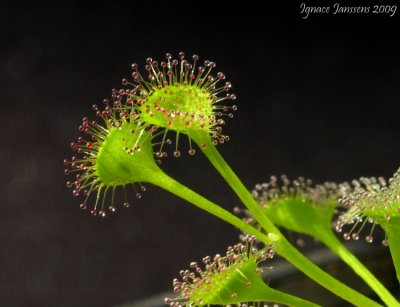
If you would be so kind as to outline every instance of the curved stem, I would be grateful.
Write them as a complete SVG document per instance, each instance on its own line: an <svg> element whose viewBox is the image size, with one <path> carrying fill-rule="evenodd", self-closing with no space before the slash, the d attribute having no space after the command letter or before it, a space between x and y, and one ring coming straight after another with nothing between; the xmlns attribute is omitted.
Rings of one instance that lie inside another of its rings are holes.
<svg viewBox="0 0 400 307"><path fill-rule="evenodd" d="M358 275L370 286L380 298L383 302L389 306L400 306L399 302L395 299L392 295L380 282L344 245L334 234L332 231L324 232L325 233L320 232L320 234L316 237L328 247L337 255Z"/></svg>
<svg viewBox="0 0 400 307"><path fill-rule="evenodd" d="M344 299L357 306L380 306L379 304L364 296L358 292L350 288L322 270L314 264L308 260L305 256L292 246L289 244L282 244L279 250L279 254L304 273L310 277L318 283L338 296Z"/></svg>
<svg viewBox="0 0 400 307"><path fill-rule="evenodd" d="M287 241L276 227L262 211L259 205L254 199L248 190L228 165L212 143L208 135L204 133L190 135L194 141L201 147L203 152L209 160L234 191L249 210L253 216L258 222L267 232L276 234L279 238L276 244L276 251L287 260L308 276L318 283L338 296L355 305L379 306L380 305L351 288L345 285L322 270L305 257L292 245ZM206 146L200 146L204 144Z"/></svg>
<svg viewBox="0 0 400 307"><path fill-rule="evenodd" d="M294 198L285 198L271 206L263 208L266 215L278 226L283 227L289 230L309 235L319 240L329 248L337 255L358 275L375 291L384 303L390 306L400 306L396 299L391 294L367 268L355 257L335 235L332 228L331 222L336 206L336 202L332 201L327 201L323 204L313 204L312 202Z"/></svg>

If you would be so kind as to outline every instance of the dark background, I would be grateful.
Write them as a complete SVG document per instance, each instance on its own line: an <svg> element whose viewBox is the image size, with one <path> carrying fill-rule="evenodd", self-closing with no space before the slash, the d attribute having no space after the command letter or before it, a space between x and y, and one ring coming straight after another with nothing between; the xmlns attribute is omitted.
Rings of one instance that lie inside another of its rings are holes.
<svg viewBox="0 0 400 307"><path fill-rule="evenodd" d="M217 71L222 70L233 84L239 110L225 128L232 141L219 147L224 157L249 188L275 174L312 177L316 182L350 180L357 177L377 175L390 176L400 164L399 122L400 80L398 17L378 16L311 16L306 20L301 19L297 3L263 9L254 4L227 5L223 10L200 1L195 8L170 3L141 5L134 1L110 1L89 5L82 2L29 5L0 3L0 188L1 192L0 231L0 306L111 306L136 300L170 288L172 278L191 261L221 251L237 240L237 232L228 225L157 188L151 187L133 207L101 221L78 209L80 201L66 189L62 160L71 156L68 144L79 136L78 127L83 116L93 116L90 106L109 96L111 89L120 87L120 80L131 75L130 63L143 63L148 56L159 59L167 52L185 51L188 56L194 53L217 62ZM192 158L167 159L163 167L171 175L229 209L240 204L235 196L200 154Z"/></svg>

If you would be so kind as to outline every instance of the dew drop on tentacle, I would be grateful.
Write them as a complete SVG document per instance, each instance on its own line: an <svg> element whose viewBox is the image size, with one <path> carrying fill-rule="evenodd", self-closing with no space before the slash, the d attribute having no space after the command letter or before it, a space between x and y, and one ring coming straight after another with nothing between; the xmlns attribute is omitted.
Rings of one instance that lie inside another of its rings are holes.
<svg viewBox="0 0 400 307"><path fill-rule="evenodd" d="M296 245L301 248L304 248L306 244L304 239L300 238L299 237L296 241Z"/></svg>
<svg viewBox="0 0 400 307"><path fill-rule="evenodd" d="M172 303L172 299L168 298L165 298L164 301L165 304L170 305Z"/></svg>
<svg viewBox="0 0 400 307"><path fill-rule="evenodd" d="M237 215L242 213L243 209L239 208L241 207L236 206L233 208L233 212Z"/></svg>
<svg viewBox="0 0 400 307"><path fill-rule="evenodd" d="M177 158L181 156L181 154L179 150L175 150L173 154L175 158L176 157Z"/></svg>

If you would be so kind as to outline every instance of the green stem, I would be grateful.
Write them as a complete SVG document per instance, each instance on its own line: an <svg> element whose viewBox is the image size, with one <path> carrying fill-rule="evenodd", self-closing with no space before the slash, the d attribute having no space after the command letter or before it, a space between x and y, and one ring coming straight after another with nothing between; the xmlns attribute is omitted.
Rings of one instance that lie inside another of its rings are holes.
<svg viewBox="0 0 400 307"><path fill-rule="evenodd" d="M383 302L389 306L400 306L394 297L390 293L378 280L342 243L336 236L333 231L331 223L336 205L336 201L327 200L322 204L316 204L302 199L292 198L288 197L279 201L274 204L263 208L265 214L278 226L286 228L286 229L311 236L317 239L323 243L337 255L376 292Z"/></svg>
<svg viewBox="0 0 400 307"><path fill-rule="evenodd" d="M263 287L264 298L260 297L260 301L267 301L279 304L282 304L290 306L303 307L311 307L320 306L318 305L293 295L276 290L265 285L265 287Z"/></svg>
<svg viewBox="0 0 400 307"><path fill-rule="evenodd" d="M159 170L154 173L151 183L164 189L172 193L217 217L229 223L243 231L256 237L266 245L274 241L268 236L267 236L261 232L226 210L208 200L180 183ZM290 306L317 306L317 305L297 297L271 288L264 284L266 292L261 297L257 296L257 300L263 300L263 299L277 303L286 304Z"/></svg>
<svg viewBox="0 0 400 307"><path fill-rule="evenodd" d="M307 259L304 255L294 248L289 244L282 244L279 250L280 255L282 256L292 264L300 270L318 283L338 296L357 306L380 306L379 304L364 296L358 292L350 288L322 270L314 264Z"/></svg>
<svg viewBox="0 0 400 307"><path fill-rule="evenodd" d="M350 252L334 234L332 231L324 231L315 236L316 237L333 251L337 255L357 274L371 287L380 298L383 302L389 306L400 306L399 302L395 299L392 295L380 282L354 255Z"/></svg>
<svg viewBox="0 0 400 307"><path fill-rule="evenodd" d="M400 246L399 242L400 236L400 218L393 218L386 224L382 224L382 226L386 232L389 242L389 246L393 262L395 268L398 281L400 282Z"/></svg>
<svg viewBox="0 0 400 307"><path fill-rule="evenodd" d="M190 135L195 142L201 147L203 152L221 175L235 192L261 226L268 232L276 234L281 238L277 241L276 248L277 253L278 253L304 273L322 286L334 293L340 297L355 305L376 306L380 305L371 300L337 280L319 268L300 253L294 246L290 244L262 211L259 205L254 199L248 190L228 165L212 143L209 136L204 133ZM201 146L203 144L206 146Z"/></svg>
<svg viewBox="0 0 400 307"><path fill-rule="evenodd" d="M250 288L246 289L246 297L245 301L269 302L280 304L283 304L288 306L305 307L313 307L320 306L311 302L290 294L271 288L263 282L261 278L257 281L259 282L255 281L256 285L255 285ZM241 303L237 301L236 303Z"/></svg>
<svg viewBox="0 0 400 307"><path fill-rule="evenodd" d="M219 206L206 199L202 196L198 194L161 171L161 170L156 171L158 172L154 172L151 183L162 188L183 199L193 204L199 208L225 221L230 224L247 233L256 237L267 245L274 241L266 235L262 233L258 230L246 223L241 219Z"/></svg>
<svg viewBox="0 0 400 307"><path fill-rule="evenodd" d="M208 134L202 131L197 134L191 134L190 136L202 149L202 151L220 174L235 192L244 204L250 211L257 220L260 225L269 232L273 233L280 234L279 230L275 226L269 218L264 214L259 205L254 199L247 189L226 162L212 143Z"/></svg>

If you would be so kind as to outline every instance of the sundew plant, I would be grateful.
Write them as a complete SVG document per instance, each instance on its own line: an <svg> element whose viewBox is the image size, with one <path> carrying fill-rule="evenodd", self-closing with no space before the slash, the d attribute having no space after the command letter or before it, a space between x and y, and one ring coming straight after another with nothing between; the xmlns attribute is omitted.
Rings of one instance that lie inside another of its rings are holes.
<svg viewBox="0 0 400 307"><path fill-rule="evenodd" d="M70 177L66 184L72 191L73 195L80 198L80 209L89 211L92 216L103 218L118 211L120 207L129 207L131 197L141 198L146 183L160 187L230 224L242 232L241 241L237 245L228 247L226 252L190 264L190 269L179 272L179 278L173 279L173 286L176 296L164 300L170 307L185 306L237 305L256 306L272 303L293 306L318 306L314 302L271 288L261 277L262 263L266 263L277 253L311 279L346 301L357 306L400 306L400 304L378 279L348 250L334 232L342 232L344 241L361 239L360 230L366 227L370 229L365 239L368 243L374 241L373 230L377 227L382 227L386 233L383 244L389 248L400 281L400 250L398 243L400 232L400 176L398 171L388 182L381 178L362 178L351 183L337 183L329 182L314 186L311 181L300 177L291 181L286 176L272 177L269 181L257 185L253 191L246 188L218 151L216 146L230 140L223 130L226 121L234 116L236 95L231 92L231 83L226 81L225 73L215 71L216 64L211 61L201 61L197 55L187 58L182 51L175 59L169 52L161 62L148 58L142 70L136 63L132 65L132 77L122 80L123 88L112 92L111 99L103 100L103 106L92 105L97 120L84 117L79 128L83 135L70 145L75 156L64 160L65 174ZM161 166L163 158L170 154L176 157L186 154L193 155L198 152L203 153L240 199L243 205L232 213L182 184L164 172ZM281 232L280 227L316 238L335 253L358 274L381 299L378 303L338 280L321 269L300 252ZM121 194L124 200L122 204L116 204L117 193ZM188 146L180 146L183 138Z"/></svg>

